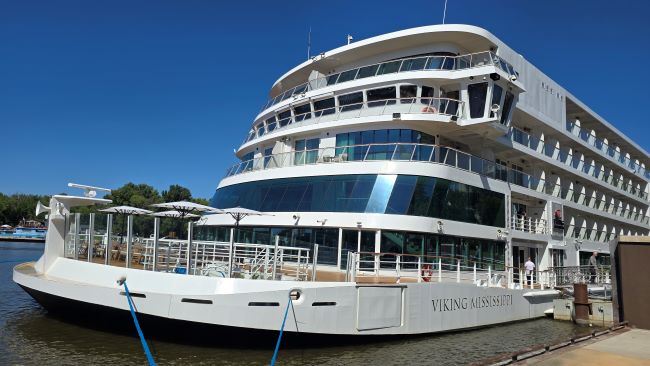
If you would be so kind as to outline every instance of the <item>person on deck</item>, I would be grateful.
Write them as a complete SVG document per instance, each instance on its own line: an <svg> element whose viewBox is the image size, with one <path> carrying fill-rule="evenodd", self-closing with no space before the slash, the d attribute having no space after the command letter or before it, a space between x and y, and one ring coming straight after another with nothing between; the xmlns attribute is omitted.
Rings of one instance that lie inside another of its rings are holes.
<svg viewBox="0 0 650 366"><path fill-rule="evenodd" d="M595 250L592 255L589 259L589 264L590 280L589 282L593 284L596 283L596 277L598 266L597 257L597 253Z"/></svg>
<svg viewBox="0 0 650 366"><path fill-rule="evenodd" d="M535 264L532 261L530 256L527 261L524 265L526 274L526 280L528 285L532 285L532 282L533 272L535 268Z"/></svg>

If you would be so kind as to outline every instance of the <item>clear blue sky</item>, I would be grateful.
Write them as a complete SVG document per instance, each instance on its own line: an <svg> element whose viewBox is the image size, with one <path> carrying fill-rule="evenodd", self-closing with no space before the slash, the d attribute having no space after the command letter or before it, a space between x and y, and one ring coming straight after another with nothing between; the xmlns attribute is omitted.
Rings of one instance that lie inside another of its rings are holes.
<svg viewBox="0 0 650 366"><path fill-rule="evenodd" d="M127 182L148 183L161 190L175 183L189 187L196 197L211 197L227 166L235 161L232 151L242 142L271 85L279 76L306 58L307 29L311 26L313 54L343 45L348 32L357 40L400 29L440 23L444 1L222 1L64 1L0 0L0 192L52 194L64 191L68 181L116 188ZM484 26L649 151L649 116L640 114L648 104L650 79L648 64L650 57L648 17L650 1L569 1L565 0L523 1L448 0L447 22Z"/></svg>

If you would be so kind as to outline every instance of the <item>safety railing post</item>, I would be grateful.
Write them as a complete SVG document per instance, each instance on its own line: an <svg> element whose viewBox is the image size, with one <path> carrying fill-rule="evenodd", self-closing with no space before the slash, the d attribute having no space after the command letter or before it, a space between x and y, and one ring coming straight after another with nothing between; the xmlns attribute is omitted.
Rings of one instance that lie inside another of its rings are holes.
<svg viewBox="0 0 650 366"><path fill-rule="evenodd" d="M125 264L126 268L130 268L131 266L132 249L133 243L133 217L132 215L128 215L127 220L127 232L126 255L126 260L125 258L126 263Z"/></svg>
<svg viewBox="0 0 650 366"><path fill-rule="evenodd" d="M279 235L276 235L275 241L275 245L274 249L273 258L272 278L274 281L276 278L277 265L278 255L279 239Z"/></svg>
<svg viewBox="0 0 650 366"><path fill-rule="evenodd" d="M398 279L398 281L401 276L401 265L400 261L401 257L402 256L398 255L396 257L396 268L395 266L396 274Z"/></svg>
<svg viewBox="0 0 650 366"><path fill-rule="evenodd" d="M93 257L94 241L94 229L95 213L90 213L89 216L88 238L87 247L87 262L91 262Z"/></svg>
<svg viewBox="0 0 650 366"><path fill-rule="evenodd" d="M312 257L312 281L316 281L317 272L316 267L317 269L318 253L319 246L318 244L314 244L314 251Z"/></svg>
<svg viewBox="0 0 650 366"><path fill-rule="evenodd" d="M477 284L476 283L477 281L477 273L476 262L474 262L473 267L473 283Z"/></svg>
<svg viewBox="0 0 650 366"><path fill-rule="evenodd" d="M112 252L111 247L112 249L112 233L113 215L108 213L107 218L106 235L105 256L104 261L105 265L109 265L110 263L110 259Z"/></svg>
<svg viewBox="0 0 650 366"><path fill-rule="evenodd" d="M438 263L438 282L442 282L442 275L441 262L441 258L439 258Z"/></svg>
<svg viewBox="0 0 650 366"><path fill-rule="evenodd" d="M193 226L193 222L191 221L189 222L188 223L188 234L187 243L186 264L186 275L189 275L191 270L192 270L192 246Z"/></svg>
<svg viewBox="0 0 650 366"><path fill-rule="evenodd" d="M152 265L152 271L156 271L157 270L158 260L159 240L160 232L160 218L155 216L154 221L153 236Z"/></svg>
<svg viewBox="0 0 650 366"><path fill-rule="evenodd" d="M81 218L81 214L79 213L75 213L75 228L73 240L74 246L74 253L73 258L78 261L79 244L80 224Z"/></svg>
<svg viewBox="0 0 650 366"><path fill-rule="evenodd" d="M519 282L520 288L524 289L523 282L523 274L521 268L519 271Z"/></svg>
<svg viewBox="0 0 650 366"><path fill-rule="evenodd" d="M490 287L492 283L492 275L491 266L488 266L488 287Z"/></svg>
<svg viewBox="0 0 650 366"><path fill-rule="evenodd" d="M422 258L420 257L418 257L417 270L417 281L419 284L422 280L422 275L421 277L422 271L422 266L421 262Z"/></svg>
<svg viewBox="0 0 650 366"><path fill-rule="evenodd" d="M457 273L456 280L458 284L460 281L460 260L457 260Z"/></svg>

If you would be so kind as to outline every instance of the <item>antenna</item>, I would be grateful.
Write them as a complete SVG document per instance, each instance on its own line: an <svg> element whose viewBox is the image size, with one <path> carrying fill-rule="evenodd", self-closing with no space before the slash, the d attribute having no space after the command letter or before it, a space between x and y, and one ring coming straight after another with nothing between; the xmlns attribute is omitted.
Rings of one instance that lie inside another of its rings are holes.
<svg viewBox="0 0 650 366"><path fill-rule="evenodd" d="M311 41L311 26L309 27L308 40L307 55L307 59L309 60L311 56L310 57Z"/></svg>
<svg viewBox="0 0 650 366"><path fill-rule="evenodd" d="M443 13L443 17L442 24L445 24L446 16L447 4L447 0L445 0Z"/></svg>
<svg viewBox="0 0 650 366"><path fill-rule="evenodd" d="M91 186L72 183L68 183L68 187L83 189L85 191L84 196L92 198L96 197L97 191L100 191L110 193L111 189L104 188Z"/></svg>
<svg viewBox="0 0 650 366"><path fill-rule="evenodd" d="M349 45L353 39L353 36L349 34L347 36L347 44Z"/></svg>

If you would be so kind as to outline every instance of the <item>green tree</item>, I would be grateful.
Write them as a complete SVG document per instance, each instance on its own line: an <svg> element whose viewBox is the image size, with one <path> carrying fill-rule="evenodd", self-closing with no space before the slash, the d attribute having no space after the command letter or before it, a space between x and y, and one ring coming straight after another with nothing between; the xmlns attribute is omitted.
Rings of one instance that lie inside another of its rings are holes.
<svg viewBox="0 0 650 366"><path fill-rule="evenodd" d="M109 194L104 197L111 200L112 200L114 205L117 206L126 205L140 208L149 209L152 204L158 203L162 202L162 198L155 188L146 184L135 184L130 182L119 188L114 190Z"/></svg>
<svg viewBox="0 0 650 366"><path fill-rule="evenodd" d="M190 201L193 198L189 189L179 185L175 184L174 185L170 185L169 190L162 191L162 198L164 202Z"/></svg>

